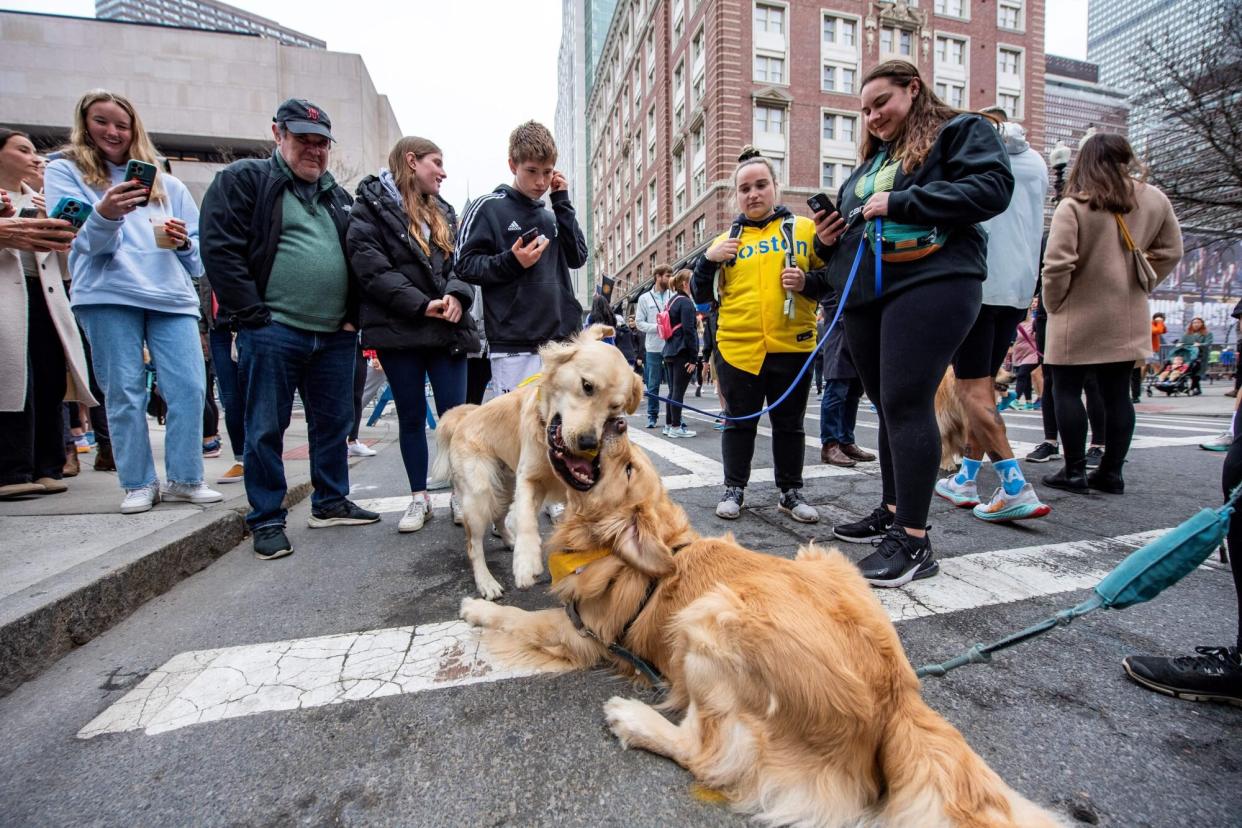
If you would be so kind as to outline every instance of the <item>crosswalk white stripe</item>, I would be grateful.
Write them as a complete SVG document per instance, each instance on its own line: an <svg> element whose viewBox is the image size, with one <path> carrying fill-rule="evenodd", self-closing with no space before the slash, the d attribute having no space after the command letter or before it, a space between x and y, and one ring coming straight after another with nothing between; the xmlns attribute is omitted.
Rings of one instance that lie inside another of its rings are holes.
<svg viewBox="0 0 1242 828"><path fill-rule="evenodd" d="M284 711L529 676L535 671L507 669L495 662L473 627L454 621L181 653L170 660L77 732L78 738L89 739L103 734L142 730L150 736L192 725L267 712ZM1094 585L1117 559L1168 530L1156 530L1113 538L1086 540L977 553L941 560L941 576L877 593L890 618L899 623L935 615L959 612L1084 589ZM1015 612L1012 625L1016 628L1034 620L1042 613Z"/></svg>

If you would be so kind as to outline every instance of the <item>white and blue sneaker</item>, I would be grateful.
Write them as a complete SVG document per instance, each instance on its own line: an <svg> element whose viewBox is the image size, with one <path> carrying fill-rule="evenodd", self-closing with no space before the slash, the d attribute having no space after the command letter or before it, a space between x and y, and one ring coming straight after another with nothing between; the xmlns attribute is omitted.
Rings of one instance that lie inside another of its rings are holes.
<svg viewBox="0 0 1242 828"><path fill-rule="evenodd" d="M934 489L935 493L958 507L964 508L976 506L980 501L975 480L970 480L958 484L956 474L937 481Z"/></svg>
<svg viewBox="0 0 1242 828"><path fill-rule="evenodd" d="M973 509L974 516L982 520L996 522L1023 520L1043 517L1051 512L1051 508L1039 499L1030 483L1025 483L1016 495L1007 495L1003 487L998 487L989 503L976 505Z"/></svg>

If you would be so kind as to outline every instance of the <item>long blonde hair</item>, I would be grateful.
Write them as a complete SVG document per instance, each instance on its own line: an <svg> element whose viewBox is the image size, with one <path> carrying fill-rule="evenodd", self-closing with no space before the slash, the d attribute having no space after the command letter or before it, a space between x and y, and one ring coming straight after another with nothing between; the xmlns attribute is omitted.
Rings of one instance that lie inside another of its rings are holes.
<svg viewBox="0 0 1242 828"><path fill-rule="evenodd" d="M150 139L132 103L122 95L101 89L88 92L81 97L75 110L73 126L69 141L61 150L63 156L74 163L82 173L87 184L93 188L105 190L112 186L106 163L106 159L101 150L91 140L87 126L87 112L95 103L112 102L124 109L131 121L131 142L128 152L129 159L147 162L157 166L157 172L150 196L152 200L161 202L165 201L165 191L161 184L162 165L156 149Z"/></svg>
<svg viewBox="0 0 1242 828"><path fill-rule="evenodd" d="M427 139L415 136L405 136L398 141L389 155L388 166L403 200L403 207L410 221L409 231L424 253L430 255L429 240L447 254L452 254L454 247L454 240L450 226L434 195L419 192L413 169L406 161L406 155L412 153L419 160L428 155L442 152L437 145ZM423 224L430 228L430 239L423 238Z"/></svg>

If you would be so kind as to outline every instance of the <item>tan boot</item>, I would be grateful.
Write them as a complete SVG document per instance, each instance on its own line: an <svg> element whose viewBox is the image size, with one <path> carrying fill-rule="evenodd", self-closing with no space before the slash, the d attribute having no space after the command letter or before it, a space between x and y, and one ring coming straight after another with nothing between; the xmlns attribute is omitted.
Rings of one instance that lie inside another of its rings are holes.
<svg viewBox="0 0 1242 828"><path fill-rule="evenodd" d="M46 489L40 484L35 482L26 482L24 483L17 483L0 486L0 499L7 499L31 495L39 495L47 493Z"/></svg>
<svg viewBox="0 0 1242 828"><path fill-rule="evenodd" d="M80 462L77 455L76 446L69 446L66 456L66 461L62 470L63 477L72 477L77 476L80 472Z"/></svg>
<svg viewBox="0 0 1242 828"><path fill-rule="evenodd" d="M61 480L48 477L44 477L33 481L37 484L42 486L48 494L62 493L67 491L69 487Z"/></svg>

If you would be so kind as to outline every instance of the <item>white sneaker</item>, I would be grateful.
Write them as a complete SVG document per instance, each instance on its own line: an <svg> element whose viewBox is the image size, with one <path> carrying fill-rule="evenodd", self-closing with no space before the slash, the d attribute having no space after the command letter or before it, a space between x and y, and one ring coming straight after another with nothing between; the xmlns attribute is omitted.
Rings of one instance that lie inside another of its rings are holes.
<svg viewBox="0 0 1242 828"><path fill-rule="evenodd" d="M973 507L980 503L976 482L972 479L959 484L956 475L952 475L937 481L934 488L935 494L962 508Z"/></svg>
<svg viewBox="0 0 1242 828"><path fill-rule="evenodd" d="M667 436L674 438L691 438L696 436L697 432L687 429L683 423L681 426L671 429Z"/></svg>
<svg viewBox="0 0 1242 828"><path fill-rule="evenodd" d="M415 497L398 523L398 533L410 533L420 530L424 525L429 513L426 500L421 497Z"/></svg>
<svg viewBox="0 0 1242 828"><path fill-rule="evenodd" d="M973 507L973 515L982 520L999 522L1031 519L1045 516L1051 512L1051 508L1040 501L1029 481L1014 495L1008 495L1002 487L998 487L989 503L981 503Z"/></svg>
<svg viewBox="0 0 1242 828"><path fill-rule="evenodd" d="M361 441L348 442L348 456L355 457L368 457L375 456L377 452Z"/></svg>
<svg viewBox="0 0 1242 828"><path fill-rule="evenodd" d="M189 484L172 482L165 484L161 490L161 499L165 501L182 502L189 502L195 504L207 504L223 501L222 493L208 488L205 483Z"/></svg>
<svg viewBox="0 0 1242 828"><path fill-rule="evenodd" d="M673 427L666 424L662 430L662 436L668 437L672 436Z"/></svg>
<svg viewBox="0 0 1242 828"><path fill-rule="evenodd" d="M460 526L464 524L464 514L459 500L457 495L454 492L450 497L450 507L452 518L452 522L456 525Z"/></svg>
<svg viewBox="0 0 1242 828"><path fill-rule="evenodd" d="M126 496L121 505L120 510L122 514L134 514L149 511L154 505L160 501L160 488L158 482L146 486L126 490Z"/></svg>

